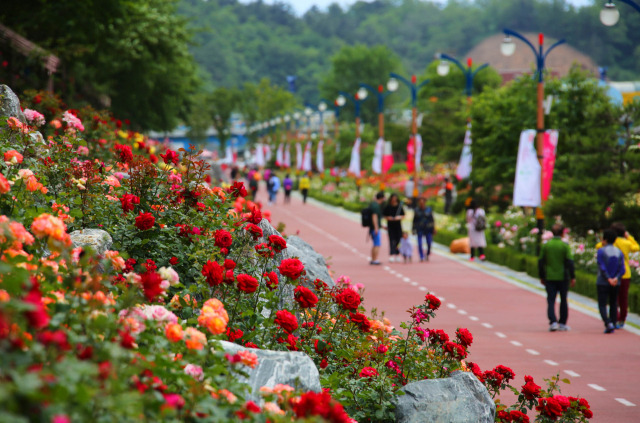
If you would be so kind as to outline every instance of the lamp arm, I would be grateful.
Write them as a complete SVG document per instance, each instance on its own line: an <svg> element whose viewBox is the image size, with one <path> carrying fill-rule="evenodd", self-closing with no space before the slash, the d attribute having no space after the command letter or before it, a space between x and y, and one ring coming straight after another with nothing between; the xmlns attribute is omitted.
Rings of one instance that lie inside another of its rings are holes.
<svg viewBox="0 0 640 423"><path fill-rule="evenodd" d="M397 79L401 81L410 88L412 87L412 86L411 82L406 79L398 74L394 73L390 73L390 76Z"/></svg>
<svg viewBox="0 0 640 423"><path fill-rule="evenodd" d="M549 47L545 53L544 54L544 59L546 59L546 58L551 51L552 50L556 47L565 43L566 41L563 39L561 39Z"/></svg>
<svg viewBox="0 0 640 423"><path fill-rule="evenodd" d="M440 53L439 55L440 59L443 59L449 61L453 63L464 73L468 72L467 71L463 65L456 59L455 58L444 53Z"/></svg>
<svg viewBox="0 0 640 423"><path fill-rule="evenodd" d="M540 57L536 49L531 42L518 33L509 29L505 28L503 31L506 35L513 36L519 39L529 46L529 47L533 52L536 57Z"/></svg>
<svg viewBox="0 0 640 423"><path fill-rule="evenodd" d="M617 0L628 5L632 7L638 12L640 13L640 5L630 0Z"/></svg>
<svg viewBox="0 0 640 423"><path fill-rule="evenodd" d="M417 85L417 90L418 90L431 81L429 80L431 79L427 79L421 82L421 83Z"/></svg>
<svg viewBox="0 0 640 423"><path fill-rule="evenodd" d="M480 71L488 67L489 65L490 64L486 63L480 66L474 71L473 71L472 75L474 78L476 74Z"/></svg>
<svg viewBox="0 0 640 423"><path fill-rule="evenodd" d="M343 91L338 91L340 92L338 93L348 98L355 103L356 101L355 97L348 93Z"/></svg>

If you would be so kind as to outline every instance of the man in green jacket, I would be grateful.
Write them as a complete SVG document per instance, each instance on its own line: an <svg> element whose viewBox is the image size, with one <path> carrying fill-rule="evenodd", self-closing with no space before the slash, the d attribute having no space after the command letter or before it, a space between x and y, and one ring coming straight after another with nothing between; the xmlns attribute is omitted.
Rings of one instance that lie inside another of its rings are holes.
<svg viewBox="0 0 640 423"><path fill-rule="evenodd" d="M571 328L566 325L568 317L568 307L567 296L570 282L572 288L575 284L575 271L572 253L568 244L561 240L564 228L561 224L555 224L552 228L552 233L555 236L542 246L538 262L539 275L541 283L545 286L547 293L547 313L550 324L549 331L567 331ZM555 308L556 297L559 292L560 296L560 317L559 321L556 319Z"/></svg>

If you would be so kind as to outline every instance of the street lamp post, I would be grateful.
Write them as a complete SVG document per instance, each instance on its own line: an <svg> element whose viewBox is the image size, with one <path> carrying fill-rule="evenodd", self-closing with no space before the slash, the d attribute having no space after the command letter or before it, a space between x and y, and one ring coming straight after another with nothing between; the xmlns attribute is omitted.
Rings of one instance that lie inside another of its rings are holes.
<svg viewBox="0 0 640 423"><path fill-rule="evenodd" d="M543 197L543 178L544 174L543 161L543 144L544 122L544 110L543 106L544 96L544 70L545 60L550 52L556 47L564 43L564 39L558 41L550 46L545 53L544 48L544 36L541 32L538 38L539 44L538 49L522 35L514 31L508 29L504 29L505 38L501 45L501 53L506 56L511 56L515 51L516 46L511 37L515 37L521 40L530 47L536 57L537 73L538 78L537 95L537 125L536 130L537 134L536 141L536 147L538 159L540 166L540 206L536 210L536 215L539 232L538 235L538 250L540 247L541 241L541 237L544 227L544 212L542 207Z"/></svg>
<svg viewBox="0 0 640 423"><path fill-rule="evenodd" d="M465 90L468 105L470 108L473 88L473 80L477 73L488 67L488 63L483 64L474 70L472 68L472 58L467 58L467 67L465 68L458 60L453 57L443 53L437 53L436 58L442 61L438 64L437 71L438 75L443 76L449 75L450 67L449 62L454 63L464 74L466 83ZM470 115L467 120L470 121Z"/></svg>
<svg viewBox="0 0 640 423"><path fill-rule="evenodd" d="M601 22L606 26L612 26L616 24L619 20L620 14L613 1L607 1L600 13L599 17ZM640 13L640 5L631 0L616 0L630 6Z"/></svg>
<svg viewBox="0 0 640 423"><path fill-rule="evenodd" d="M368 91L375 93L378 100L378 118L379 134L379 138L384 139L384 100L391 92L384 93L384 88L382 84L378 86L377 90L372 86L368 84L362 83L360 85L361 88L358 91L358 97L362 99L362 100L366 99L368 95Z"/></svg>
<svg viewBox="0 0 640 423"><path fill-rule="evenodd" d="M337 146L338 144L339 130L339 122L340 110L345 104L340 105L338 104L338 100L337 99L333 102L332 106L334 110L334 139L336 143ZM325 104L325 105L330 103L330 102L323 98L320 102Z"/></svg>
<svg viewBox="0 0 640 423"><path fill-rule="evenodd" d="M355 113L356 131L355 135L356 139L360 137L360 106L362 101L366 98L366 93L364 98L359 98L360 91L354 96L348 93L339 90L339 95L336 99L336 104L340 107L345 107L347 98L351 100L355 106Z"/></svg>
<svg viewBox="0 0 640 423"><path fill-rule="evenodd" d="M323 115L324 113L327 109L327 103L325 100L321 100L318 105L317 108L319 115L319 137L322 141L324 138L324 124Z"/></svg>
<svg viewBox="0 0 640 423"><path fill-rule="evenodd" d="M313 112L313 109L308 105L304 108L304 113L307 119L307 136L308 140L311 140L311 116Z"/></svg>
<svg viewBox="0 0 640 423"><path fill-rule="evenodd" d="M416 76L412 74L411 81L408 80L396 73L390 73L390 79L387 84L387 89L391 92L395 92L399 87L398 81L402 82L411 90L412 110L412 122L411 126L414 143L416 142L417 128L417 96L419 89L425 85L430 81L429 79L425 80L418 84ZM414 182L413 197L417 199L418 193L418 166L414 166Z"/></svg>

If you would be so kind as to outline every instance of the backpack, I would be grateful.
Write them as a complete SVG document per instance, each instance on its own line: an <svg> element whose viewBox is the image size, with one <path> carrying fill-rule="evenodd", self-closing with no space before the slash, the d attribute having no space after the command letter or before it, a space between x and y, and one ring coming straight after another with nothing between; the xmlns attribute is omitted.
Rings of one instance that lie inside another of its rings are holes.
<svg viewBox="0 0 640 423"><path fill-rule="evenodd" d="M431 207L427 207L425 210L425 221L426 219L425 225L427 230L431 231L435 228L435 224L433 215Z"/></svg>
<svg viewBox="0 0 640 423"><path fill-rule="evenodd" d="M372 208L369 206L361 210L361 223L362 227L366 227L370 228L373 227L373 212Z"/></svg>
<svg viewBox="0 0 640 423"><path fill-rule="evenodd" d="M475 230L478 231L484 231L486 227L486 219L484 215L480 215L475 218Z"/></svg>

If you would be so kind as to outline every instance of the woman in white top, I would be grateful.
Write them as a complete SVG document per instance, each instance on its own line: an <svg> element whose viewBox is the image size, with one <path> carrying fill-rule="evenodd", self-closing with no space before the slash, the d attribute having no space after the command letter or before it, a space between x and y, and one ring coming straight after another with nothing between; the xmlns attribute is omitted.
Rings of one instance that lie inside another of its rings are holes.
<svg viewBox="0 0 640 423"><path fill-rule="evenodd" d="M478 205L474 200L472 200L466 213L467 226L471 253L470 260L473 261L477 251L479 260L485 260L484 249L487 245L484 231L486 227L486 215L484 209Z"/></svg>

